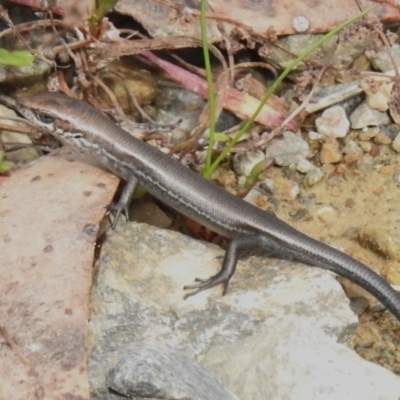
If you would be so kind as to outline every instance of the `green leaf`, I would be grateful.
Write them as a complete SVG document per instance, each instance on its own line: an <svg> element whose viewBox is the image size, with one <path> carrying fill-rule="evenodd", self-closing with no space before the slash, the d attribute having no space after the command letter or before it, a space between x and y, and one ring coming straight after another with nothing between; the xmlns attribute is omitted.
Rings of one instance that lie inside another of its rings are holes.
<svg viewBox="0 0 400 400"><path fill-rule="evenodd" d="M230 139L229 135L228 135L224 133L215 132L214 135L214 142L228 142L229 138ZM210 137L210 133L209 132L204 134L204 137L208 138Z"/></svg>
<svg viewBox="0 0 400 400"><path fill-rule="evenodd" d="M25 50L10 52L6 49L0 48L0 64L3 64L13 66L21 67L25 66L29 66L34 62L34 57L29 51Z"/></svg>
<svg viewBox="0 0 400 400"><path fill-rule="evenodd" d="M100 24L104 16L110 8L111 9L116 4L118 0L100 0L96 2L97 5L95 10L91 16L89 21L90 29L93 30L97 28Z"/></svg>
<svg viewBox="0 0 400 400"><path fill-rule="evenodd" d="M252 169L250 173L246 178L245 186L246 190L247 190L254 186L254 184L258 181L259 177L259 176L271 162L271 159L267 158L266 158L255 165Z"/></svg>
<svg viewBox="0 0 400 400"><path fill-rule="evenodd" d="M211 173L212 155L213 146L215 141L216 117L216 110L215 97L212 72L209 52L207 36L206 15L206 0L201 0L200 9L201 13L200 17L201 31L201 36L206 75L208 90L209 113L210 119L209 136L209 140L208 147L206 155L206 162L202 172L203 177L209 178Z"/></svg>
<svg viewBox="0 0 400 400"><path fill-rule="evenodd" d="M211 174L240 139L243 134L253 125L257 116L269 98L271 96L287 75L316 49L327 41L347 26L364 16L377 6L373 6L353 17L348 19L326 34L321 38L306 49L290 63L274 82L267 91L253 115L250 118L243 126L229 144L223 150L212 164L203 172L203 176L209 177Z"/></svg>

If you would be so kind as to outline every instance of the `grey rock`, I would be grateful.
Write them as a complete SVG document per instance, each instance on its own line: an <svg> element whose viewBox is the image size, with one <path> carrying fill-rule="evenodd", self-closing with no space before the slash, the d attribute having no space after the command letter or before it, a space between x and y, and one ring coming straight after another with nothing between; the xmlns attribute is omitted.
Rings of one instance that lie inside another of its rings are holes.
<svg viewBox="0 0 400 400"><path fill-rule="evenodd" d="M351 127L354 129L360 129L365 128L368 126L378 126L386 124L390 121L389 117L387 113L371 109L366 102L364 102L354 110L350 117Z"/></svg>
<svg viewBox="0 0 400 400"><path fill-rule="evenodd" d="M342 151L345 154L363 154L363 151L359 146L354 140L349 140L343 148Z"/></svg>
<svg viewBox="0 0 400 400"><path fill-rule="evenodd" d="M195 277L205 278L216 273L220 269L223 251L214 245L204 243L175 232L157 229L144 224L120 223L114 231L110 232L103 246L96 274L96 280L92 291L91 318L89 325L89 367L93 399L108 399L105 378L109 362L119 362L110 355L120 347L139 341L156 342L184 353L193 359L220 344L231 343L255 333L264 327L272 329L279 320L289 320L298 315L307 318L311 326L321 328L335 340L345 341L356 325L356 318L349 308L349 302L339 284L331 273L320 269L280 260L252 257L239 263L226 295L221 296L221 287L216 287L184 300L184 285L192 283Z"/></svg>
<svg viewBox="0 0 400 400"><path fill-rule="evenodd" d="M393 62L391 56L392 55L395 61L398 66L400 63L400 44L394 43L391 48L391 55L389 54L387 49L385 48L379 53L373 52L373 56L369 58L372 66L376 69L381 71L386 72L393 69ZM368 56L368 52L365 54Z"/></svg>
<svg viewBox="0 0 400 400"><path fill-rule="evenodd" d="M265 178L260 184L260 188L268 192L273 193L275 186L274 180L270 178Z"/></svg>
<svg viewBox="0 0 400 400"><path fill-rule="evenodd" d="M293 318L289 320L280 320L270 329L265 329L254 335L231 344L220 346L210 351L200 362L203 366L214 373L224 385L243 399L249 400L270 399L297 400L301 399L314 400L398 400L400 396L400 378L383 368L364 360L350 349L337 343L323 332L302 318Z"/></svg>
<svg viewBox="0 0 400 400"><path fill-rule="evenodd" d="M247 176L251 174L253 167L262 161L266 159L265 154L261 151L246 151L248 152L239 153L235 154L233 158L233 170L240 175Z"/></svg>
<svg viewBox="0 0 400 400"><path fill-rule="evenodd" d="M126 396L132 397L165 399L172 400L176 399L199 400L239 400L225 388L219 382L199 364L182 353L177 351L171 350L156 344L139 342L125 347L119 350L121 360L108 372L106 380L107 386L117 392Z"/></svg>
<svg viewBox="0 0 400 400"><path fill-rule="evenodd" d="M334 106L325 110L319 118L317 118L315 122L318 133L326 137L341 138L345 137L349 133L350 123L347 118L345 110L339 106Z"/></svg>
<svg viewBox="0 0 400 400"><path fill-rule="evenodd" d="M325 175L321 168L315 168L307 174L304 180L304 183L308 186L313 186L324 178Z"/></svg>
<svg viewBox="0 0 400 400"><path fill-rule="evenodd" d="M315 131L309 131L308 136L309 136L309 140L313 141L320 140L323 138L323 137L324 136L319 133Z"/></svg>
<svg viewBox="0 0 400 400"><path fill-rule="evenodd" d="M275 159L276 164L283 166L288 166L291 164L297 164L298 161L307 157L309 153L309 146L307 142L302 138L294 133L289 131L284 131L282 136L274 139L270 142L267 148L266 153L267 158L271 158Z"/></svg>
<svg viewBox="0 0 400 400"><path fill-rule="evenodd" d="M348 116L366 97L362 94L362 90L359 86L359 81L354 81L341 84L337 84L326 87L317 88L314 94L311 102L306 105L306 111L309 113L313 113L327 108L334 105L340 105L345 111Z"/></svg>
<svg viewBox="0 0 400 400"><path fill-rule="evenodd" d="M311 171L316 168L314 164L309 161L305 159L300 158L297 163L296 166L297 171L298 171L305 174Z"/></svg>

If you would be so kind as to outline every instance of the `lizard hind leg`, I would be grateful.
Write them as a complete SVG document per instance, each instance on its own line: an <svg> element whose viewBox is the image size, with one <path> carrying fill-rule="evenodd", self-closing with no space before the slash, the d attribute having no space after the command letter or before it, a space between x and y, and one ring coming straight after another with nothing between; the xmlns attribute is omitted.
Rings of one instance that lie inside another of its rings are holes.
<svg viewBox="0 0 400 400"><path fill-rule="evenodd" d="M195 278L195 281L200 283L184 286L184 290L194 290L184 295L185 299L196 294L219 284L223 284L223 295L225 295L227 291L229 281L233 275L239 258L250 255L262 253L274 254L279 254L279 247L274 240L268 238L263 234L255 233L257 234L241 235L234 238L228 244L220 271L216 274L206 279Z"/></svg>

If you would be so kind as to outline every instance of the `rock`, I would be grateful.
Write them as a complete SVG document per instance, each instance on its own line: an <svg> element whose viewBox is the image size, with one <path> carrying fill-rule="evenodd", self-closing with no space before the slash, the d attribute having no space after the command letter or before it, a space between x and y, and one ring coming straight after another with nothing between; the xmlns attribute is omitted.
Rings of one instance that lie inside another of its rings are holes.
<svg viewBox="0 0 400 400"><path fill-rule="evenodd" d="M301 158L300 158L297 163L296 166L297 171L301 172L302 173L307 173L311 171L316 168L314 164L305 159Z"/></svg>
<svg viewBox="0 0 400 400"><path fill-rule="evenodd" d="M273 193L275 184L273 179L267 178L265 178L260 184L260 188L268 192Z"/></svg>
<svg viewBox="0 0 400 400"><path fill-rule="evenodd" d="M378 145L378 150L377 154L380 156L388 156L392 153L391 152L389 145Z"/></svg>
<svg viewBox="0 0 400 400"><path fill-rule="evenodd" d="M295 182L290 182L287 186L286 195L287 193L287 198L293 200L298 196L300 192L300 188L298 184Z"/></svg>
<svg viewBox="0 0 400 400"><path fill-rule="evenodd" d="M27 66L13 65L0 64L0 82L2 85L11 87L16 85L17 83L21 83L23 85L28 84L33 81L37 82L41 81L43 77L47 76L51 68L51 63L47 62L47 60L38 58L33 61L31 65Z"/></svg>
<svg viewBox="0 0 400 400"><path fill-rule="evenodd" d="M320 140L323 138L323 137L324 136L319 133L315 131L310 131L308 134L309 138L311 141Z"/></svg>
<svg viewBox="0 0 400 400"><path fill-rule="evenodd" d="M241 398L248 400L275 399L296 400L300 399L315 400L352 400L356 399L371 400L397 400L400 395L400 378L381 367L365 361L350 349L337 343L320 330L301 318L295 318L290 321L281 320L276 322L272 329L265 329L250 337L228 344L217 347L207 353L201 361L203 366L214 373L224 385Z"/></svg>
<svg viewBox="0 0 400 400"><path fill-rule="evenodd" d="M322 180L324 176L324 172L319 168L315 168L315 169L309 172L305 178L305 184L310 187L314 185L318 182Z"/></svg>
<svg viewBox="0 0 400 400"><path fill-rule="evenodd" d="M378 53L374 52L372 57L370 57L371 64L375 69L380 71L385 72L389 71L393 69L393 62L391 57L386 48ZM400 63L400 44L394 43L391 48L392 55L394 58L398 66ZM367 54L368 57L368 51Z"/></svg>
<svg viewBox="0 0 400 400"><path fill-rule="evenodd" d="M368 141L361 141L358 143L360 147L365 153L369 153L372 149L372 144ZM400 144L400 141L399 142Z"/></svg>
<svg viewBox="0 0 400 400"><path fill-rule="evenodd" d="M172 226L172 219L153 202L138 200L131 205L129 212L129 217L131 221L142 223L146 223L150 225L155 226L159 228L167 229Z"/></svg>
<svg viewBox="0 0 400 400"><path fill-rule="evenodd" d="M254 187L248 192L244 198L245 201L256 206L257 207L265 210L268 209L269 204L267 196L266 196L262 193L260 191L257 187Z"/></svg>
<svg viewBox="0 0 400 400"><path fill-rule="evenodd" d="M359 134L359 139L363 141L368 141L372 139L380 133L381 131L379 127L364 127Z"/></svg>
<svg viewBox="0 0 400 400"><path fill-rule="evenodd" d="M357 169L361 172L365 174L369 174L374 171L375 167L375 162L374 157L373 157L369 154L364 154L357 163Z"/></svg>
<svg viewBox="0 0 400 400"><path fill-rule="evenodd" d="M385 125L380 127L380 131L381 131L391 139L391 141L393 141L397 135L399 131L399 125L395 124L388 124L390 125Z"/></svg>
<svg viewBox="0 0 400 400"><path fill-rule="evenodd" d="M340 151L339 146L337 143L324 143L321 149L320 155L320 159L322 164L333 164L341 161L342 157L342 155Z"/></svg>
<svg viewBox="0 0 400 400"><path fill-rule="evenodd" d="M320 327L335 340L345 340L352 333L357 319L348 307L349 302L339 284L332 274L324 270L280 260L252 257L239 263L225 296L221 296L222 287L216 287L184 300L183 286L194 282L195 277L205 278L216 273L220 269L222 250L213 245L196 240L176 232L157 229L146 224L119 223L116 229L109 234L102 247L94 286L92 291L91 318L89 325L89 364L92 395L94 399L105 399L104 393L109 394L105 380L108 369L116 365L115 352L120 347L140 341L151 341L185 353L189 357L194 358L224 343L232 343L240 339L254 334L264 327L273 330L277 322L303 316L315 330Z"/></svg>
<svg viewBox="0 0 400 400"><path fill-rule="evenodd" d="M218 400L240 400L218 383L216 379L195 361L180 352L172 350L156 344L143 342L137 342L120 348L114 358L121 360L109 370L106 380L107 386L116 392L129 397L168 399Z"/></svg>
<svg viewBox="0 0 400 400"><path fill-rule="evenodd" d="M250 175L255 165L266 159L265 154L261 151L245 151L247 152L239 153L235 154L233 158L233 168L237 174L242 175L246 177Z"/></svg>
<svg viewBox="0 0 400 400"><path fill-rule="evenodd" d="M343 108L339 106L334 106L327 109L322 113L321 117L317 118L315 122L318 133L325 137L342 138L346 136L349 131L350 123L347 118L346 114Z"/></svg>
<svg viewBox="0 0 400 400"><path fill-rule="evenodd" d="M336 211L333 207L329 206L322 206L324 207L320 207L317 211L317 214L319 219L324 222L325 225L329 226L337 220L338 216Z"/></svg>
<svg viewBox="0 0 400 400"><path fill-rule="evenodd" d="M394 84L391 78L386 76L382 77L374 76L371 76L360 79L360 86L366 94L366 100L370 108L375 110L382 111L387 111L389 107L389 101L391 96L391 92Z"/></svg>
<svg viewBox="0 0 400 400"><path fill-rule="evenodd" d="M386 124L390 122L390 120L387 113L371 109L366 102L364 102L354 110L350 117L351 127L354 129L360 129L364 128L368 126L378 126Z"/></svg>
<svg viewBox="0 0 400 400"><path fill-rule="evenodd" d="M392 143L392 147L396 152L400 152L400 133L398 134L397 135Z"/></svg>
<svg viewBox="0 0 400 400"><path fill-rule="evenodd" d="M326 184L332 187L338 187L341 185L343 178L342 174L332 174L327 178L326 183ZM337 169L336 167L335 170Z"/></svg>
<svg viewBox="0 0 400 400"><path fill-rule="evenodd" d="M284 49L284 51L276 51L269 55L269 58L275 63L281 66L285 67L291 63L292 59L289 54L296 51L300 48L307 48L313 44L322 36L318 34L297 34L284 36L279 39L279 47ZM320 47L321 53L326 53L326 43ZM331 54L332 50L331 46L335 44L331 42L330 45L329 51ZM305 67L300 66L300 70Z"/></svg>
<svg viewBox="0 0 400 400"><path fill-rule="evenodd" d="M314 93L312 101L306 105L306 112L310 114L322 110L324 110L331 106L340 105L345 111L347 115L357 107L366 97L362 94L362 90L358 85L358 81L353 81L351 82L341 83L319 88Z"/></svg>
<svg viewBox="0 0 400 400"><path fill-rule="evenodd" d="M37 150L33 147L20 148L22 149L12 151L7 153L7 158L14 161L18 160L21 164L30 162L39 157ZM29 136L25 134L20 133L7 130L1 130L0 137L0 142L5 143L10 143L33 144ZM12 110L0 104L0 119L6 119L9 126L19 128L24 128L27 126L22 122L17 120L18 118L17 114Z"/></svg>
<svg viewBox="0 0 400 400"><path fill-rule="evenodd" d="M353 140L349 140L343 148L342 151L345 155L343 158L345 163L348 164L352 164L358 161L364 153L360 146Z"/></svg>
<svg viewBox="0 0 400 400"><path fill-rule="evenodd" d="M363 151L359 146L354 140L349 140L343 148L342 151L345 154L349 154L362 155L363 153Z"/></svg>
<svg viewBox="0 0 400 400"><path fill-rule="evenodd" d="M347 164L353 164L359 161L361 157L361 155L359 154L346 154L343 158L344 162Z"/></svg>
<svg viewBox="0 0 400 400"><path fill-rule="evenodd" d="M294 133L289 131L285 131L282 136L274 139L270 142L266 150L266 154L267 158L273 158L278 165L283 166L289 166L291 163L296 165L299 160L307 157L309 152L309 146L307 142L299 136Z"/></svg>
<svg viewBox="0 0 400 400"><path fill-rule="evenodd" d="M374 141L375 143L380 144L390 144L392 143L392 139L385 133L383 132L379 132L378 135L375 136Z"/></svg>

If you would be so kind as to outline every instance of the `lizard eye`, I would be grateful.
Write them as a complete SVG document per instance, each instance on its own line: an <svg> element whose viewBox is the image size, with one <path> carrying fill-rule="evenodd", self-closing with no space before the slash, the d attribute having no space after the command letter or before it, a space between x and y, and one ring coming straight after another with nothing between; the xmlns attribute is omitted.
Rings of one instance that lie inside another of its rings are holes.
<svg viewBox="0 0 400 400"><path fill-rule="evenodd" d="M40 121L46 124L50 124L54 122L55 120L55 118L51 115L47 113L41 112L43 113L37 113L37 117L39 120Z"/></svg>

